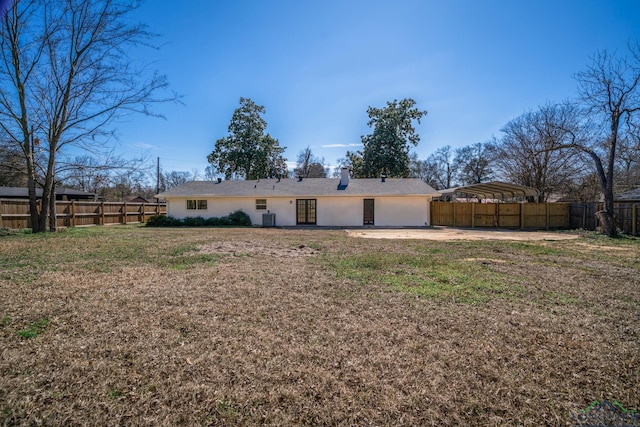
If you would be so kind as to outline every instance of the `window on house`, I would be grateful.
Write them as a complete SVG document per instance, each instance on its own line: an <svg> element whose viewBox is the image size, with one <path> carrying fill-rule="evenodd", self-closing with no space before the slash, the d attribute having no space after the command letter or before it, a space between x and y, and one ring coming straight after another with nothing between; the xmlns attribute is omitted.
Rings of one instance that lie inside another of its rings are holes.
<svg viewBox="0 0 640 427"><path fill-rule="evenodd" d="M207 200L187 200L187 210L206 210L207 208Z"/></svg>
<svg viewBox="0 0 640 427"><path fill-rule="evenodd" d="M267 200L265 199L256 199L256 210L266 210L267 208Z"/></svg>

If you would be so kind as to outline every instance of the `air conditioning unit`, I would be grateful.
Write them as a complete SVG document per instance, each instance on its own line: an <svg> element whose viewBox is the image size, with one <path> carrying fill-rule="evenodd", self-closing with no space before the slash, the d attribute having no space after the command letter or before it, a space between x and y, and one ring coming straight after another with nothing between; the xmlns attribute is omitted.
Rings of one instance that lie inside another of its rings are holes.
<svg viewBox="0 0 640 427"><path fill-rule="evenodd" d="M276 224L276 217L275 213L264 213L262 216L262 226L265 227L274 227Z"/></svg>

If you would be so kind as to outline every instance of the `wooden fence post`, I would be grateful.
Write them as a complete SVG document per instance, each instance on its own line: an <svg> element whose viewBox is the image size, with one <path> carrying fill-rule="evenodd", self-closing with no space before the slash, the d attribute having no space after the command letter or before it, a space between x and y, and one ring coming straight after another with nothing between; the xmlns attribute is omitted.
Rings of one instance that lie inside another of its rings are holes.
<svg viewBox="0 0 640 427"><path fill-rule="evenodd" d="M636 236L637 232L637 212L638 204L632 204L632 235ZM1 205L0 207L0 220L1 218Z"/></svg>
<svg viewBox="0 0 640 427"><path fill-rule="evenodd" d="M456 207L457 203L454 202L453 205L453 227L457 226L456 225Z"/></svg>
<svg viewBox="0 0 640 427"><path fill-rule="evenodd" d="M434 204L432 199L430 202L429 200L429 224L432 228L433 226L433 208Z"/></svg>
<svg viewBox="0 0 640 427"><path fill-rule="evenodd" d="M127 223L127 213L128 215L127 207L127 203L125 202L124 201L122 209L123 215L123 224L126 225Z"/></svg>
<svg viewBox="0 0 640 427"><path fill-rule="evenodd" d="M76 219L75 212L76 214L75 206L75 202L76 201L72 200L70 206L70 211L71 209L70 216L70 227L75 227L76 225Z"/></svg>
<svg viewBox="0 0 640 427"><path fill-rule="evenodd" d="M471 203L471 228L475 228L475 203Z"/></svg>
<svg viewBox="0 0 640 427"><path fill-rule="evenodd" d="M2 216L3 207L2 206L2 201L0 198L0 228L2 228L4 226Z"/></svg>
<svg viewBox="0 0 640 427"><path fill-rule="evenodd" d="M547 203L545 203L546 211L546 229L548 230L550 227L550 205L547 201Z"/></svg>

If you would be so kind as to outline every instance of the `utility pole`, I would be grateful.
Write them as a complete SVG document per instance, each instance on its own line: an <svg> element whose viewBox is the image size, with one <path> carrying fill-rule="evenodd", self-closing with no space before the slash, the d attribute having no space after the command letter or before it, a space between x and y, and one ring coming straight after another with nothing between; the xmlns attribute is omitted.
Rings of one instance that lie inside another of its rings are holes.
<svg viewBox="0 0 640 427"><path fill-rule="evenodd" d="M160 191L160 158L158 155L157 160L157 176L156 189L156 193L157 195ZM160 200L156 198L156 202L158 202Z"/></svg>

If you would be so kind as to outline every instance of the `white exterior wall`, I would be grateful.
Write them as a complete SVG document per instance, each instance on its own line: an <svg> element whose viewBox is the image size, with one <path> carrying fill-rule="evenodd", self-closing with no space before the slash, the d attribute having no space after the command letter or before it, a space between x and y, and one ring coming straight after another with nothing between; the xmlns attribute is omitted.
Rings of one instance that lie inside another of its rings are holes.
<svg viewBox="0 0 640 427"><path fill-rule="evenodd" d="M375 222L375 226L425 226L430 225L430 205L431 197L421 196L423 197L385 197L375 198L374 206Z"/></svg>
<svg viewBox="0 0 640 427"><path fill-rule="evenodd" d="M359 196L349 197L316 197L310 196L297 198L317 199L317 226L336 226L357 227L363 225L364 203L364 198L374 198L374 226L424 226L430 224L430 196L408 196L390 197L386 196L370 197ZM267 203L267 210L257 210L255 204L256 198L240 197L233 198L205 197L172 197L167 199L167 215L178 218L201 216L205 218L226 216L239 208L249 215L253 224L262 225L262 214L268 212L276 214L276 226L296 226L296 197L266 197ZM195 200L207 199L207 210L186 210L186 199Z"/></svg>

